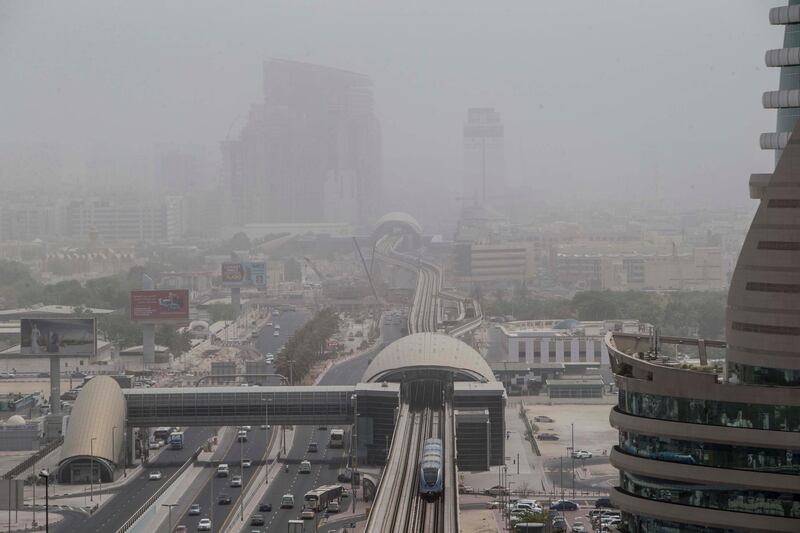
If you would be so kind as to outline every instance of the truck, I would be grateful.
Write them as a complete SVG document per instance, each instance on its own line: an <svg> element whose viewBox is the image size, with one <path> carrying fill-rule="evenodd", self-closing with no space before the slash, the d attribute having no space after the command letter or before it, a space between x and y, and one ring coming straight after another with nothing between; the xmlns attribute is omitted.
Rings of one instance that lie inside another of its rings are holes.
<svg viewBox="0 0 800 533"><path fill-rule="evenodd" d="M169 443L170 449L177 450L183 449L184 445L184 432L180 431L177 431L170 434L169 439Z"/></svg>

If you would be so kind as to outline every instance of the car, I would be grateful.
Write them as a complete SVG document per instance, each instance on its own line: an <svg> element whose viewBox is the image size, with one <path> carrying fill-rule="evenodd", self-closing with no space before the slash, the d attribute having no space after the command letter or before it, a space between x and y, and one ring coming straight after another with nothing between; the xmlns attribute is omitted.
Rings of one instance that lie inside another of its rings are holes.
<svg viewBox="0 0 800 533"><path fill-rule="evenodd" d="M273 327L273 322L270 321L266 323L266 326L269 327Z"/></svg>
<svg viewBox="0 0 800 533"><path fill-rule="evenodd" d="M287 493L282 496L281 501L280 508L293 508L295 503L295 499L293 494Z"/></svg>
<svg viewBox="0 0 800 533"><path fill-rule="evenodd" d="M201 514L201 508L200 504L196 503L192 503L188 511L188 515L192 516L193 515L197 515Z"/></svg>
<svg viewBox="0 0 800 533"><path fill-rule="evenodd" d="M539 433L536 438L539 440L550 440L552 441L559 440L559 436L557 434L551 433Z"/></svg>
<svg viewBox="0 0 800 533"><path fill-rule="evenodd" d="M218 495L218 497L217 501L219 505L227 505L231 504L232 500L231 496L227 494L223 493L222 493Z"/></svg>
<svg viewBox="0 0 800 533"><path fill-rule="evenodd" d="M305 508L301 511L300 518L304 520L309 519L314 519L315 517L315 513L314 509L309 508Z"/></svg>
<svg viewBox="0 0 800 533"><path fill-rule="evenodd" d="M488 495L493 496L508 495L508 489L501 485L496 485L484 491Z"/></svg>
<svg viewBox="0 0 800 533"><path fill-rule="evenodd" d="M279 330L275 330L273 333L273 336L276 337L280 336L280 332Z"/></svg>
<svg viewBox="0 0 800 533"><path fill-rule="evenodd" d="M48 378L50 377L50 373L48 372L39 372L38 374L37 372L37 377L42 378Z"/></svg>
<svg viewBox="0 0 800 533"><path fill-rule="evenodd" d="M328 429L327 426L323 425L317 427L318 430L326 431Z"/></svg>
<svg viewBox="0 0 800 533"><path fill-rule="evenodd" d="M595 502L595 507L596 509L607 508L616 508L616 506L611 502L610 498L606 497L600 497L602 498L598 498Z"/></svg>
<svg viewBox="0 0 800 533"><path fill-rule="evenodd" d="M541 415L542 416L535 416L534 419L535 422L549 423L553 423L554 421L555 420L550 417Z"/></svg>
<svg viewBox="0 0 800 533"><path fill-rule="evenodd" d="M588 531L586 527L583 523L583 522L578 519L574 519L572 524L571 527L571 532L574 533L587 533Z"/></svg>
<svg viewBox="0 0 800 533"><path fill-rule="evenodd" d="M472 486L466 485L459 485L458 488L458 492L461 494L472 494L474 493L474 489Z"/></svg>
<svg viewBox="0 0 800 533"><path fill-rule="evenodd" d="M231 478L230 483L230 487L241 487L242 485L242 477L238 475L235 475Z"/></svg>
<svg viewBox="0 0 800 533"><path fill-rule="evenodd" d="M247 432L243 430L240 430L237 435L237 441L241 443L242 442L247 442L248 438L247 436Z"/></svg>
<svg viewBox="0 0 800 533"><path fill-rule="evenodd" d="M248 425L247 425L240 426L239 430L250 431L252 430L252 426Z"/></svg>
<svg viewBox="0 0 800 533"><path fill-rule="evenodd" d="M179 525L175 527L174 533L187 533L188 531L188 529L186 525Z"/></svg>
<svg viewBox="0 0 800 533"><path fill-rule="evenodd" d="M312 467L311 462L307 460L303 460L300 464L298 471L298 473L303 474L310 474L312 470L311 465Z"/></svg>
<svg viewBox="0 0 800 533"><path fill-rule="evenodd" d="M577 450L572 453L572 457L578 459L588 459L593 457L592 453L588 451L584 450Z"/></svg>
<svg viewBox="0 0 800 533"><path fill-rule="evenodd" d="M566 533L568 525L566 521L563 516L559 515L555 515L552 520L552 526L551 531L554 533Z"/></svg>
<svg viewBox="0 0 800 533"><path fill-rule="evenodd" d="M350 471L346 470L344 471L339 473L337 477L337 481L341 483L350 483L352 480L352 475Z"/></svg>
<svg viewBox="0 0 800 533"><path fill-rule="evenodd" d="M161 440L158 440L154 441L150 441L148 448L151 450L157 450L161 448L163 444Z"/></svg>
<svg viewBox="0 0 800 533"><path fill-rule="evenodd" d="M310 442L308 446L308 450L306 450L310 453L314 453L318 452L318 444L315 442Z"/></svg>
<svg viewBox="0 0 800 533"><path fill-rule="evenodd" d="M208 518L202 518L199 522L197 528L198 531L211 531L211 528L212 524L210 519Z"/></svg>
<svg viewBox="0 0 800 533"><path fill-rule="evenodd" d="M258 507L258 511L261 512L271 512L272 508L271 503L265 502L261 502Z"/></svg>
<svg viewBox="0 0 800 533"><path fill-rule="evenodd" d="M259 514L255 514L251 516L250 523L251 526L260 526L265 525L265 520L263 515Z"/></svg>
<svg viewBox="0 0 800 533"><path fill-rule="evenodd" d="M225 463L222 463L218 465L216 477L228 477L229 473L229 465Z"/></svg>
<svg viewBox="0 0 800 533"><path fill-rule="evenodd" d="M494 501L487 502L487 508L490 509L502 509L504 505L504 503L496 500Z"/></svg>
<svg viewBox="0 0 800 533"><path fill-rule="evenodd" d="M160 480L162 479L162 475L161 471L156 470L149 473L149 480Z"/></svg>
<svg viewBox="0 0 800 533"><path fill-rule="evenodd" d="M243 459L242 462L242 468L250 468L252 465L252 460L250 459Z"/></svg>
<svg viewBox="0 0 800 533"><path fill-rule="evenodd" d="M327 511L330 513L336 513L340 512L340 502L336 500L333 500L328 503L327 507Z"/></svg>
<svg viewBox="0 0 800 533"><path fill-rule="evenodd" d="M559 500L552 503L549 510L568 511L575 511L579 509L579 505L573 501L567 500Z"/></svg>

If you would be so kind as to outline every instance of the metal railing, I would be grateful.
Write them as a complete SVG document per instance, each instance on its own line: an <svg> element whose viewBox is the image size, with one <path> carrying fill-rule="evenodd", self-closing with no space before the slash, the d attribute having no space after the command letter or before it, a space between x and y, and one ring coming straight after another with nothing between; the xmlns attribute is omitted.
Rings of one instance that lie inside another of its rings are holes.
<svg viewBox="0 0 800 533"><path fill-rule="evenodd" d="M54 450L63 444L64 437L62 436L46 445L46 446L11 469L7 473L2 476L2 479L12 479L23 472L49 454Z"/></svg>
<svg viewBox="0 0 800 533"><path fill-rule="evenodd" d="M177 471L149 497L147 501L115 532L118 533L124 533L133 526L136 522L157 500L185 471L191 464L195 462L202 450L202 447L198 447L197 449Z"/></svg>

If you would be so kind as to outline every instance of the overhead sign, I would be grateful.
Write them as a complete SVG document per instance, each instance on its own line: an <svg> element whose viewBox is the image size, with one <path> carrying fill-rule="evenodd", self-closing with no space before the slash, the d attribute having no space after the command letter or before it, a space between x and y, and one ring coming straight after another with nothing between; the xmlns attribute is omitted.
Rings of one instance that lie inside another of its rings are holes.
<svg viewBox="0 0 800 533"><path fill-rule="evenodd" d="M171 321L184 321L189 319L189 291L185 289L174 289L170 290L140 290L131 292L131 320L148 322Z"/></svg>
<svg viewBox="0 0 800 533"><path fill-rule="evenodd" d="M23 318L20 322L20 353L26 355L60 355L90 357L96 354L96 331L94 318Z"/></svg>
<svg viewBox="0 0 800 533"><path fill-rule="evenodd" d="M258 287L266 287L267 283L267 266L265 261L245 261L237 263L222 263L221 276L223 286L234 287L247 287L251 286Z"/></svg>

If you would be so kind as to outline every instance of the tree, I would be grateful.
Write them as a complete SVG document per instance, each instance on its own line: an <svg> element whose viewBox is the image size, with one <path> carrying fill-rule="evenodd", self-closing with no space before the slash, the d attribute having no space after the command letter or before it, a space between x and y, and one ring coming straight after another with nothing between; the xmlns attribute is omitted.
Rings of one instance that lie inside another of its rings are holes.
<svg viewBox="0 0 800 533"><path fill-rule="evenodd" d="M191 346L190 337L188 332L180 333L172 326L168 325L159 325L156 330L156 336L155 340L157 344L168 347L170 352L177 357L190 350Z"/></svg>

